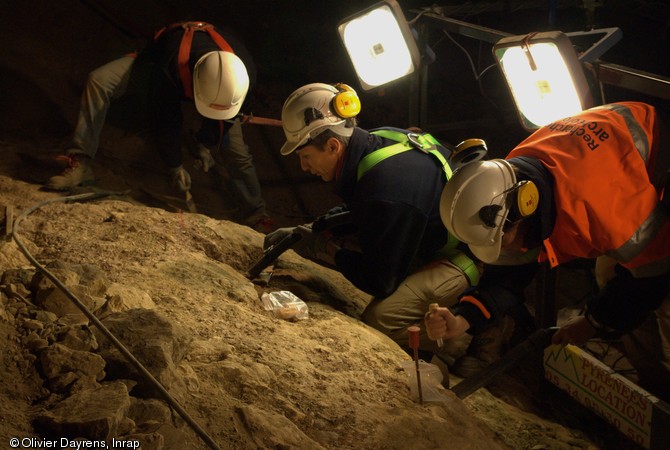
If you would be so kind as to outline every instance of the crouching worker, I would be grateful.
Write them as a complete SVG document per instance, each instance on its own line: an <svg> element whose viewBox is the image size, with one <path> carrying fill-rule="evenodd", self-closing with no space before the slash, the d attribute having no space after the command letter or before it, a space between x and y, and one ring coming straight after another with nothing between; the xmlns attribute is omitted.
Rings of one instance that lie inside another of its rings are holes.
<svg viewBox="0 0 670 450"><path fill-rule="evenodd" d="M146 103L151 143L165 163L173 186L182 193L191 189L191 177L184 167L181 144L184 118L181 103L186 102L194 105L200 119L200 127L196 134L198 163L205 173L216 163L211 151L219 156L230 176L230 187L238 208L236 220L261 232L271 231L276 228L266 213L265 204L250 151L244 140L240 118L240 112L256 79L256 66L246 46L230 31L202 22L182 22L169 25L158 31L150 42L137 54L127 55L112 61L90 72L81 100L79 115L70 146L63 157L69 164L63 173L50 178L45 187L52 190L68 191L80 186L94 183L93 162L98 150L100 138L111 104L124 96L137 95Z"/></svg>
<svg viewBox="0 0 670 450"><path fill-rule="evenodd" d="M464 293L455 307L439 310L425 318L426 329L432 338L454 338L466 332L476 334L491 320L502 314L518 301L517 293L530 280L537 261L547 260L552 267L576 258L596 258L596 276L601 288L587 301L584 313L562 325L553 337L554 344L582 344L592 337L622 337L627 356L638 371L640 385L665 400L670 399L670 302L667 295L670 278L670 225L666 201L661 198L667 185L670 154L666 114L650 105L636 102L623 102L597 107L542 127L511 151L506 158L469 164L455 174L445 188L441 203L441 216L448 230L465 243L486 266L479 286Z"/></svg>
<svg viewBox="0 0 670 450"><path fill-rule="evenodd" d="M284 103L282 114L283 127L287 140L281 149L281 155L297 154L302 170L320 177L325 182L334 181L335 193L345 202L337 211L345 209L350 212L356 245L342 245L339 239L327 239L324 233L313 233L293 248L302 256L331 265L358 288L375 297L361 316L364 322L385 334L409 352L407 327L420 324L431 302L450 307L455 303L457 294L466 288L477 284L479 272L475 262L459 248L459 244L442 225L439 214L439 201L442 190L452 172L448 159L452 153L429 135L395 128L382 128L369 132L356 126L356 116L360 109L360 100L349 86L314 83L302 87L293 92ZM420 348L424 353L422 357L430 362L433 353L439 350L435 342L428 339L422 326ZM275 244L294 229L284 228L266 236L265 247Z"/></svg>

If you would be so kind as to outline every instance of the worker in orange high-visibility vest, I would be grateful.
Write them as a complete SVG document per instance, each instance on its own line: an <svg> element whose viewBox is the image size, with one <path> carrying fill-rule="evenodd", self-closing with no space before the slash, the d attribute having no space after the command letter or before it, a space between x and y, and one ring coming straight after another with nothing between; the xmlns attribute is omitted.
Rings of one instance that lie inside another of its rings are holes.
<svg viewBox="0 0 670 450"><path fill-rule="evenodd" d="M92 163L98 150L99 140L111 102L123 96L133 94L143 99L148 107L149 130L153 144L165 163L175 188L185 193L191 189L191 176L183 167L182 150L182 102L191 102L202 119L200 127L194 134L197 144L194 154L199 160L201 168L206 172L216 163L213 155L219 155L231 179L230 185L238 211L236 220L264 232L272 230L274 226L267 215L251 154L244 140L241 125L241 110L256 79L256 67L249 52L241 41L232 31L203 22L191 21L172 24L161 29L139 53L131 53L101 66L90 73L82 97L79 115L72 139L63 157L69 164L64 172L49 179L45 187L54 190L65 191L94 182Z"/></svg>
<svg viewBox="0 0 670 450"><path fill-rule="evenodd" d="M640 384L659 396L670 399L670 304L668 297L670 274L670 223L663 193L667 185L670 154L666 113L650 105L637 102L621 102L593 108L542 127L517 146L506 158L471 163L455 173L443 192L440 205L442 220L449 231L468 246L486 265L479 286L464 292L456 306L450 309L442 308L424 319L431 338L451 338L467 332L475 334L486 328L488 322L519 302L540 261L548 261L552 267L579 258L596 259L596 277L600 287L587 302L584 313L562 325L552 338L555 344L582 344L594 336L622 337L629 359L638 370Z"/></svg>

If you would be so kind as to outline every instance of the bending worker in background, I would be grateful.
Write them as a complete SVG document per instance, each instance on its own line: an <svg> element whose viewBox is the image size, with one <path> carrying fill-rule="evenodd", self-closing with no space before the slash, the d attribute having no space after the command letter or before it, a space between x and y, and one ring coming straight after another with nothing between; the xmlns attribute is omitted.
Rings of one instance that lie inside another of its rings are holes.
<svg viewBox="0 0 670 450"><path fill-rule="evenodd" d="M238 221L263 231L269 231L270 224L261 195L260 186L248 147L244 142L239 114L250 87L255 81L255 65L245 46L229 32L202 22L184 22L170 25L160 30L146 48L138 54L126 55L91 72L81 101L80 111L71 146L67 150L68 168L61 174L50 179L45 187L55 190L67 190L94 182L92 163L98 150L99 140L111 102L128 93L140 94L147 101L152 142L169 169L173 185L184 193L191 188L191 177L182 165L182 101L192 101L202 118L201 127L195 136L198 143L198 157L205 172L216 163L210 151L218 150L231 179L231 183L238 206Z"/></svg>
<svg viewBox="0 0 670 450"><path fill-rule="evenodd" d="M622 102L597 107L542 127L521 143L504 159L472 163L456 173L445 188L441 202L441 216L448 230L468 245L474 254L487 264L479 287L464 292L455 308L441 309L426 317L425 323L431 338L451 339L466 332L475 334L492 319L502 314L519 300L518 293L530 280L538 261L548 260L552 267L576 258L596 258L596 277L601 288L587 301L584 313L563 324L552 338L555 344L582 344L594 336L607 338L622 337L627 356L638 372L640 385L666 400L670 400L670 301L667 296L670 277L670 228L667 206L661 198L667 184L670 153L667 123L661 124L661 112L649 105L635 102Z"/></svg>
<svg viewBox="0 0 670 450"><path fill-rule="evenodd" d="M302 170L318 176L325 182L334 181L336 194L344 201L344 205L333 209L330 213L348 210L353 218L350 230L356 241L355 246L348 240L344 247L338 238L329 239L322 233L308 234L292 248L304 257L333 266L358 288L375 297L362 315L364 322L388 335L405 350L409 349L407 327L421 322L430 304L436 302L444 306L451 306L460 291L477 283L480 274L474 262L458 248L459 243L450 237L439 218L439 198L451 171L448 160L450 152L429 135L392 128L383 128L369 132L356 126L356 116L360 109L360 100L349 86L314 83L302 87L293 92L284 103L282 114L283 127L287 140L281 149L281 155L297 154ZM265 248L274 245L295 229L283 228L266 235ZM420 350L431 354L439 351L435 342L428 340L423 329L420 341ZM388 148L401 150L393 155L383 155Z"/></svg>

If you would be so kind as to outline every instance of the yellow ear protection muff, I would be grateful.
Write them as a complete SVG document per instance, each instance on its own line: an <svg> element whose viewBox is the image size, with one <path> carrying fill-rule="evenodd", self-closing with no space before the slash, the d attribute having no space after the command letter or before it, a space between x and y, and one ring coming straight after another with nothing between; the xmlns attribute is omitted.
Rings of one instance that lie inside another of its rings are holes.
<svg viewBox="0 0 670 450"><path fill-rule="evenodd" d="M450 161L454 169L468 163L481 160L486 155L487 149L485 141L481 139L467 139L456 146L451 152Z"/></svg>
<svg viewBox="0 0 670 450"><path fill-rule="evenodd" d="M521 180L516 183L507 190L507 200L510 204L509 211L506 220L505 228L513 224L532 215L537 210L539 203L539 191L536 185L531 180ZM480 211L480 216L486 225L485 217ZM497 211L491 213L495 217ZM494 225L494 219L490 222Z"/></svg>
<svg viewBox="0 0 670 450"><path fill-rule="evenodd" d="M348 119L356 116L360 113L361 107L360 99L358 97L354 89L347 85L342 83L338 83L333 86L339 91L331 102L331 108L338 116L344 119Z"/></svg>
<svg viewBox="0 0 670 450"><path fill-rule="evenodd" d="M517 190L516 199L516 208L521 218L525 218L532 215L537 210L539 202L539 191L535 183L529 180L523 180L516 183L516 192Z"/></svg>

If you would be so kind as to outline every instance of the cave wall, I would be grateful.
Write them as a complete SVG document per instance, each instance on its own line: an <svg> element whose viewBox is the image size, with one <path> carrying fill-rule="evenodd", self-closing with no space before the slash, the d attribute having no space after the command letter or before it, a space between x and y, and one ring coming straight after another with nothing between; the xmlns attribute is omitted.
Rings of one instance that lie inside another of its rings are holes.
<svg viewBox="0 0 670 450"><path fill-rule="evenodd" d="M248 44L259 68L258 84L250 96L251 114L279 119L283 100L298 86L314 81L345 82L358 87L352 68L336 33L337 22L373 2L301 0L285 1L257 0L240 1L114 0L24 0L16 2L4 1L0 37L0 133L4 142L19 142L30 150L47 156L62 150L76 121L80 94L90 71L120 55L141 48L158 28L175 21L193 19L222 23L235 29ZM505 1L439 2L458 19L512 33L558 29L567 31L618 26L623 30L623 39L603 56L603 60L663 75L670 76L669 6L662 2L605 0L592 16L582 8L582 1L560 1L550 24L547 1ZM429 68L429 122L449 125L434 135L452 145L473 136L487 140L491 156L502 156L526 135L515 119L509 97L497 70L491 70L478 84L463 50L470 54L476 71L480 72L492 63L490 45L460 36L453 36L463 49L455 45L440 30L432 30L428 42L437 59ZM284 138L280 128L249 126L244 130L251 147L265 194L280 223L309 220L337 201L320 180L300 172L296 160L277 155ZM161 176L166 175L157 156L132 134L132 105L120 105L110 111L110 123L102 135L100 164L125 166L115 177L140 176L150 168ZM408 124L409 82L404 80L374 92L359 92L364 107L358 121L365 128L389 125L404 127L417 124ZM206 199L217 195L216 181L200 176L194 182L194 194ZM636 93L605 87L608 101L641 99L657 102ZM408 19L414 17L418 8L435 3L417 0L400 2ZM225 201L211 210L226 209ZM160 179L154 183L168 189Z"/></svg>

